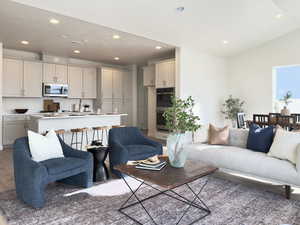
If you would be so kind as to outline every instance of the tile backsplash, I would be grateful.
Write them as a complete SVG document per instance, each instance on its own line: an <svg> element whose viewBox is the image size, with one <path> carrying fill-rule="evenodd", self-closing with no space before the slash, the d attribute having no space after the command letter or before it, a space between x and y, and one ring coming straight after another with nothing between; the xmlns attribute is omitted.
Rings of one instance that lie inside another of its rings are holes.
<svg viewBox="0 0 300 225"><path fill-rule="evenodd" d="M14 113L14 109L21 108L25 108L29 109L27 113L34 113L39 112L44 109L43 108L43 102L44 98L3 98L3 112L6 113ZM55 98L50 98L54 100L54 102L59 102L61 110L67 110L71 111L72 109L72 104L79 104L79 99L56 98ZM93 109L93 101L95 100L87 99L83 99L81 104L88 104L92 107L90 108Z"/></svg>

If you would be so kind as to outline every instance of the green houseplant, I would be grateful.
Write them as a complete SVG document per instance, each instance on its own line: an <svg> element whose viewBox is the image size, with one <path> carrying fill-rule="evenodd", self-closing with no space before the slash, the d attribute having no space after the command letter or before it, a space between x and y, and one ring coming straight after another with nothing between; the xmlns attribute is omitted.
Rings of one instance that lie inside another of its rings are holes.
<svg viewBox="0 0 300 225"><path fill-rule="evenodd" d="M164 113L163 116L166 121L166 125L170 132L171 132L167 140L167 144L169 156L170 164L175 167L183 167L186 160L186 153L184 150L184 145L188 142L186 132L194 132L198 130L201 126L199 123L200 119L198 116L194 115L193 110L195 103L191 96L186 99L182 99L174 97L172 99L172 107L168 108Z"/></svg>
<svg viewBox="0 0 300 225"><path fill-rule="evenodd" d="M290 115L290 110L289 112L288 105L292 102L291 97L292 99L292 93L291 91L287 91L285 95L279 100L282 101L284 104L284 106L282 110L281 109L281 114L284 115Z"/></svg>
<svg viewBox="0 0 300 225"><path fill-rule="evenodd" d="M233 98L231 94L228 99L226 99L224 104L223 105L222 104L223 108L221 112L225 115L225 119L231 120L234 128L236 125L236 123L237 113L244 112L243 106L245 102L241 100L238 98Z"/></svg>

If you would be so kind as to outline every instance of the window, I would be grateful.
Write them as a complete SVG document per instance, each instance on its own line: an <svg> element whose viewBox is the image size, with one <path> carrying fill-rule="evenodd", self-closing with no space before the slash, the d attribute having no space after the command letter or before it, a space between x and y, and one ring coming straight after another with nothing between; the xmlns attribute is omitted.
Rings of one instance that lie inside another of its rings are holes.
<svg viewBox="0 0 300 225"><path fill-rule="evenodd" d="M293 65L295 66L290 66L278 67L274 68L274 77L275 81L273 84L276 86L272 88L275 92L273 96L274 96L274 101L273 103L275 112L279 112L283 108L284 104L281 100L290 91L292 95L290 103L289 102L288 107L291 113L300 113L300 65Z"/></svg>

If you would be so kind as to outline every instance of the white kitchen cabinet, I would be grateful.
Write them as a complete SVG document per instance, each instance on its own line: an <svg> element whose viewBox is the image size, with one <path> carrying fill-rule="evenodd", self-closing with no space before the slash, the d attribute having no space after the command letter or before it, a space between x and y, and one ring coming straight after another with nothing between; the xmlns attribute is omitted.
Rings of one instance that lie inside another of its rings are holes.
<svg viewBox="0 0 300 225"><path fill-rule="evenodd" d="M144 86L155 86L155 67L154 65L150 65L152 66L143 67L143 82Z"/></svg>
<svg viewBox="0 0 300 225"><path fill-rule="evenodd" d="M112 100L110 100L102 99L101 108L101 113L112 113L113 111L113 104Z"/></svg>
<svg viewBox="0 0 300 225"><path fill-rule="evenodd" d="M113 84L112 88L113 92L113 98L118 99L122 99L123 97L123 83L122 85L123 79L123 72L119 70L113 70Z"/></svg>
<svg viewBox="0 0 300 225"><path fill-rule="evenodd" d="M123 116L121 119L122 126L123 125L130 126L132 126L133 116L132 118L133 112L133 105L132 100L126 99L128 100L124 100L123 103L122 109L122 113L128 114L127 116Z"/></svg>
<svg viewBox="0 0 300 225"><path fill-rule="evenodd" d="M108 69L104 68L102 69L101 78L101 98L104 99L112 99L113 97L113 89L112 91L113 83L113 71L112 69Z"/></svg>
<svg viewBox="0 0 300 225"><path fill-rule="evenodd" d="M52 83L63 84L67 84L68 82L68 67L65 65L54 64L44 63L43 66L43 82L46 83Z"/></svg>
<svg viewBox="0 0 300 225"><path fill-rule="evenodd" d="M156 64L155 71L155 75L156 85L155 83L156 88L160 88L175 87L175 60L165 60L167 61L163 61Z"/></svg>
<svg viewBox="0 0 300 225"><path fill-rule="evenodd" d="M42 97L42 78L43 68L42 63L30 61L24 61L24 68L23 85L24 83L23 90L23 96L26 97Z"/></svg>
<svg viewBox="0 0 300 225"><path fill-rule="evenodd" d="M28 121L29 123L27 116L19 115L17 116L3 116L3 145L12 145L17 138L23 137L27 135L28 125Z"/></svg>
<svg viewBox="0 0 300 225"><path fill-rule="evenodd" d="M4 58L3 63L3 96L6 97L22 97L24 93L23 86L23 62L22 60L8 59Z"/></svg>
<svg viewBox="0 0 300 225"><path fill-rule="evenodd" d="M83 98L90 99L97 98L97 69L95 68L84 68L83 71Z"/></svg>
<svg viewBox="0 0 300 225"><path fill-rule="evenodd" d="M56 83L61 84L67 84L68 82L68 73L67 66L65 65L56 65L55 69L56 73L57 81Z"/></svg>
<svg viewBox="0 0 300 225"><path fill-rule="evenodd" d="M123 99L132 99L133 91L133 86L132 73L128 71L124 71L123 74L123 80L122 84L123 88Z"/></svg>
<svg viewBox="0 0 300 225"><path fill-rule="evenodd" d="M97 98L97 69L95 68L84 68L72 66L68 66L68 76L69 92L68 97L71 98L81 98L90 99Z"/></svg>
<svg viewBox="0 0 300 225"><path fill-rule="evenodd" d="M71 98L82 98L82 94L83 92L82 88L83 78L83 71L81 67L68 66L68 78L69 90L68 97Z"/></svg>

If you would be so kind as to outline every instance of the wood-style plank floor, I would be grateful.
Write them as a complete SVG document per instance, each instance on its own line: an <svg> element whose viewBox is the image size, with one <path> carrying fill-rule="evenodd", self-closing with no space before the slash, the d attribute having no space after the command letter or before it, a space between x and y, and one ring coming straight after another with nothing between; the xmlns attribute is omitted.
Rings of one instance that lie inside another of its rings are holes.
<svg viewBox="0 0 300 225"><path fill-rule="evenodd" d="M3 151L0 151L0 192L3 192L9 190L15 189L14 178L13 174L12 151L11 149L7 149ZM215 176L228 179L234 182L242 183L243 184L252 187L260 188L260 189L274 192L280 194L284 194L284 190L282 186L263 183L255 180L231 175L232 174L227 174L220 172L216 172ZM292 188L293 192L290 198L300 200L300 188Z"/></svg>

